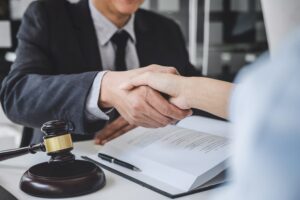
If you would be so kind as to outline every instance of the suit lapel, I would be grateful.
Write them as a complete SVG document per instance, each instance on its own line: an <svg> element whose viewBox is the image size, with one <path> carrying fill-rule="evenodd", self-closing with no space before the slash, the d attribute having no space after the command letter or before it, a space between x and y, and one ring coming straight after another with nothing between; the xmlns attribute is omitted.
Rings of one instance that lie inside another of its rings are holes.
<svg viewBox="0 0 300 200"><path fill-rule="evenodd" d="M142 10L140 10L136 12L135 21L135 33L137 42L136 43L136 47L138 56L140 63L141 68L150 64L154 64L157 58L156 51L152 50L155 49L155 44L156 46L154 39L155 37L151 31L149 24L143 15Z"/></svg>
<svg viewBox="0 0 300 200"><path fill-rule="evenodd" d="M75 33L77 36L79 43L80 50L83 57L83 64L87 66L84 66L90 69L88 70L102 70L102 65L98 43L96 34L95 30L91 16L89 7L88 2L88 0L82 0L78 3L77 3L72 11L73 24L75 28Z"/></svg>
<svg viewBox="0 0 300 200"><path fill-rule="evenodd" d="M90 70L103 70L99 47L98 46L98 42L95 30L91 16L89 7L88 0L81 0L79 3L75 4L71 14L76 36L77 36L81 53L83 57L83 64ZM157 58L161 56L154 50L156 47L156 41L154 41L155 37L152 32L146 19L143 14L142 10L136 11L135 24L135 32L137 41L136 46L137 52L141 67L158 62Z"/></svg>

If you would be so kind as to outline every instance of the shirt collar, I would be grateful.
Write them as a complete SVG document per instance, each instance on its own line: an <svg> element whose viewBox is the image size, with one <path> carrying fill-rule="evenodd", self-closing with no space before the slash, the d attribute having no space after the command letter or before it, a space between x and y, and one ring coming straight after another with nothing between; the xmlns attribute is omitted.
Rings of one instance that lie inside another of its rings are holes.
<svg viewBox="0 0 300 200"><path fill-rule="evenodd" d="M96 9L92 2L92 0L89 0L89 6L94 25L97 32L101 32L98 35L100 43L102 46L107 44L111 38L117 31L124 30L130 35L131 40L132 40L135 44L136 40L134 29L134 20L135 16L136 15L132 14L129 20L126 24L125 26L120 29L119 29L108 19L99 11Z"/></svg>

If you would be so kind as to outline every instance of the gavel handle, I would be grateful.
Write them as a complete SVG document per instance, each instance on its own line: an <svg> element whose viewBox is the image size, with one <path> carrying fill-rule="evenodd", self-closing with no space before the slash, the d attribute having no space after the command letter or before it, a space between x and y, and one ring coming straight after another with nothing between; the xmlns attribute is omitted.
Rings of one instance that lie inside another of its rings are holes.
<svg viewBox="0 0 300 200"><path fill-rule="evenodd" d="M30 146L20 148L7 150L1 151L0 152L0 161L1 161L12 158L27 154L28 153L34 154L39 151L45 151L45 147L43 143L39 143L41 144L29 145Z"/></svg>

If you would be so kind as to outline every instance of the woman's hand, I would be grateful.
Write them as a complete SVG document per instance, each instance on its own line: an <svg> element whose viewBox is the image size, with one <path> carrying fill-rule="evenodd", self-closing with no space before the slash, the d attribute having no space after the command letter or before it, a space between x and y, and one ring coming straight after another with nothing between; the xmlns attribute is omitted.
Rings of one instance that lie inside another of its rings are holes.
<svg viewBox="0 0 300 200"><path fill-rule="evenodd" d="M166 94L170 96L170 97L169 101L181 109L189 109L192 107L189 105L188 98L188 93L191 89L191 86L188 86L188 81L186 81L186 77L183 77L178 75L166 73L156 72L146 72L141 74L140 74L134 78L124 84L121 85L121 88L125 90L131 90L135 88L135 87L144 86L148 86L158 91Z"/></svg>
<svg viewBox="0 0 300 200"><path fill-rule="evenodd" d="M228 106L231 92L233 85L231 83L213 79L202 77L184 77L173 74L162 73L160 72L151 71L149 72L142 73L136 76L132 79L122 84L121 88L125 90L130 91L136 87L141 86L148 86L156 90L169 95L170 97L169 101L177 107L181 109L187 109L196 108L213 114L220 117L224 118L228 118Z"/></svg>

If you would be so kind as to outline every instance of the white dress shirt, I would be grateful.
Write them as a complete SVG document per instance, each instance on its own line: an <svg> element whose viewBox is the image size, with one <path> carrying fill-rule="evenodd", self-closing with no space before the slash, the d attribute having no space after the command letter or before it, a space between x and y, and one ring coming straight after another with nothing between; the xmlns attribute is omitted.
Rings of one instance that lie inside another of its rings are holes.
<svg viewBox="0 0 300 200"><path fill-rule="evenodd" d="M108 19L99 11L95 7L92 2L92 0L89 0L89 6L91 15L95 29L98 41L98 45L101 59L102 63L103 71L99 72L95 78L89 94L87 99L86 110L87 117L91 120L96 120L100 119L109 120L108 115L101 110L98 106L98 101L100 93L101 83L103 77L105 73L109 70L115 70L115 64L114 66L116 47L110 40L113 35L117 32L121 30L125 30L130 36L126 47L125 60L127 69L133 69L139 67L139 62L135 44L136 44L136 39L134 29L134 20L135 16L133 14L127 23L123 28L119 29Z"/></svg>

